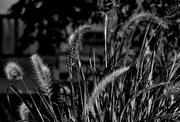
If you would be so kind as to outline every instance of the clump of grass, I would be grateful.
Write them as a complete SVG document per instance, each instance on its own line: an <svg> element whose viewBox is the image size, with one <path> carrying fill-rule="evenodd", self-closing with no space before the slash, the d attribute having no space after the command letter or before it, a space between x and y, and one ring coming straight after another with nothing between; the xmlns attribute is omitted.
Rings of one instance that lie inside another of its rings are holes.
<svg viewBox="0 0 180 122"><path fill-rule="evenodd" d="M165 31L170 28L168 21L155 15L155 14L145 12L136 13L123 24L117 24L117 30L111 32L117 32L121 38L118 38L116 34L111 35L115 37L111 38L105 37L105 46L104 61L102 65L98 64L97 65L95 51L93 53L93 57L89 56L89 64L83 64L80 58L79 52L83 42L83 35L91 29L90 25L83 25L78 27L69 37L67 41L69 48L69 52L67 61L69 77L67 81L57 81L55 82L51 76L51 70L43 61L41 57L37 54L32 55L30 59L36 74L36 78L38 85L33 80L34 83L41 101L41 107L37 106L32 96L31 97L32 106L28 104L18 91L14 86L9 86L21 99L25 104L22 103L22 107L20 107L21 118L24 120L28 120L27 113L31 113L32 121L38 121L43 122L48 121L52 121L56 122L65 121L92 122L92 121L103 122L138 122L142 121L147 122L152 121L156 122L165 121L179 121L180 105L180 97L174 97L174 94L171 95L173 99L169 99L167 90L169 88L171 92L179 94L179 85L177 82L179 77L178 73L179 67L179 63L175 52L171 57L174 59L169 59L164 55L165 53L162 47L167 46L160 33ZM10 79L22 80L25 85L23 80L24 74L20 67L13 64L5 67L6 77ZM141 22L146 22L141 27L143 32L136 34L136 30L140 25ZM108 24L113 24L111 23L105 22L105 36L109 35L107 30ZM140 45L134 45L134 39L137 38L141 41ZM65 85L68 86L70 92L67 92ZM109 20L107 13L105 21ZM117 42L120 47L115 47ZM127 42L123 43L125 37ZM126 48L126 52L122 50ZM128 55L132 53L135 55ZM118 26L122 26L119 29ZM144 38L140 38L141 35ZM158 28L163 27L164 29ZM39 90L43 92L42 94Z"/></svg>

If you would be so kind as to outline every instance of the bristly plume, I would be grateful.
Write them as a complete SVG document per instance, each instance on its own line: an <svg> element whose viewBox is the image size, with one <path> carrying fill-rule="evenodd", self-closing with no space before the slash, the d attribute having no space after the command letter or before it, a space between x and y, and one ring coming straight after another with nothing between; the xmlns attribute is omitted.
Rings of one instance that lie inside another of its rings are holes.
<svg viewBox="0 0 180 122"><path fill-rule="evenodd" d="M128 21L126 21L120 29L119 33L118 31L120 37L130 37L127 35L131 34L131 32L135 29L139 22L146 21L151 21L155 23L160 25L162 27L166 29L170 28L168 27L168 23L165 19L161 18L154 14L146 12L142 12L140 13L136 14L138 13L136 13L132 15Z"/></svg>
<svg viewBox="0 0 180 122"><path fill-rule="evenodd" d="M52 82L51 76L51 72L47 65L45 65L43 61L39 55L35 54L31 56L31 61L33 65L35 72L37 76L38 82L38 84L41 90L42 91L47 95L51 95L52 89L51 87L53 83Z"/></svg>
<svg viewBox="0 0 180 122"><path fill-rule="evenodd" d="M29 119L30 113L30 112L27 106L23 103L21 103L21 105L19 107L19 114L22 120L26 120Z"/></svg>
<svg viewBox="0 0 180 122"><path fill-rule="evenodd" d="M73 66L75 61L75 59L79 58L79 50L81 49L83 38L84 33L85 33L91 29L90 25L84 24L86 25L82 25L77 28L74 32L75 33L72 33L69 37L67 41L69 46L69 51L68 62L68 66Z"/></svg>
<svg viewBox="0 0 180 122"><path fill-rule="evenodd" d="M6 76L9 80L13 80L13 79L17 80L21 80L23 78L24 74L22 69L18 63L12 62L8 62L5 67L4 69Z"/></svg>
<svg viewBox="0 0 180 122"><path fill-rule="evenodd" d="M101 92L103 91L108 84L114 80L119 76L129 70L129 67L125 67L121 68L117 70L116 70L109 75L108 75L100 81L100 82L94 89L91 96L90 97L87 103L87 112L90 111L94 114L93 112L94 108L93 110L93 105Z"/></svg>

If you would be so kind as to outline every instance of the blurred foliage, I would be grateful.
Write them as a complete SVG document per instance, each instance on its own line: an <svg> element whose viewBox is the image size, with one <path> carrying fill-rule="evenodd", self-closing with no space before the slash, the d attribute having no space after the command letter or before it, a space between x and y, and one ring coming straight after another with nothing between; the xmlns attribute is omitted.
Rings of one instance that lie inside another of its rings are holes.
<svg viewBox="0 0 180 122"><path fill-rule="evenodd" d="M130 18L133 13L144 11L146 12L155 13L160 17L170 20L172 28L174 28L163 34L166 35L166 40L172 40L165 43L171 43L167 45L175 45L179 47L179 41L178 43L179 35L179 23L178 16L176 16L179 0L170 0L172 1L166 0L74 0L72 1L68 0L61 2L57 0L52 1L48 0L18 0L20 1L13 5L10 9L11 14L16 17L21 18L26 25L23 36L19 40L18 49L17 47L16 53L21 55L24 50L31 44L33 44L36 40L39 44L38 53L43 54L48 54L52 55L56 53L55 51L55 47L59 47L60 43L66 40L67 35L69 35L69 30L74 29L78 25L86 23L99 23L99 22L103 23L103 18L106 13L109 19L108 27L110 31L111 29L110 35L114 32L113 36L117 34L119 27L124 24L124 22ZM172 48L177 48L176 46Z"/></svg>
<svg viewBox="0 0 180 122"><path fill-rule="evenodd" d="M19 39L19 42L18 47L16 51L16 54L21 55L23 51L24 50L31 44L33 44L36 40L39 44L39 46L38 53L43 54L47 54L51 55L55 54L54 46L55 47L59 47L60 43L63 41L65 41L68 34L68 29L71 29L75 27L80 24L88 23L92 23L100 21L101 19L97 12L97 1L95 0L66 0L62 2L58 0L52 0L54 1L48 0L20 0L16 3L9 9L11 14L15 17L21 18L25 24L26 25L23 36Z"/></svg>
<svg viewBox="0 0 180 122"><path fill-rule="evenodd" d="M119 42L124 39L120 38L118 31L119 32L121 31L121 27L125 24L126 21L130 20L132 16L137 14L138 13L143 12L147 12L152 13L157 16L163 19L169 23L169 29L165 31L157 31L155 34L160 36L153 37L152 41L151 42L151 48L153 47L154 43L157 39L161 37L161 42L165 43L164 44L164 48L163 50L167 56L172 55L172 53L168 53L173 51L174 50L178 50L180 46L179 40L180 36L180 30L179 32L180 26L179 27L180 18L179 20L180 14L180 5L180 1L178 0L127 0L99 0L98 2L98 6L100 11L108 16L108 30L109 34L108 36L109 40L114 39ZM140 46L137 48L140 48L143 40L147 23L146 22L142 22L137 25L137 26L134 32L133 31L132 43L132 47L135 47ZM156 26L155 26L153 27L152 27L151 31L154 31Z"/></svg>

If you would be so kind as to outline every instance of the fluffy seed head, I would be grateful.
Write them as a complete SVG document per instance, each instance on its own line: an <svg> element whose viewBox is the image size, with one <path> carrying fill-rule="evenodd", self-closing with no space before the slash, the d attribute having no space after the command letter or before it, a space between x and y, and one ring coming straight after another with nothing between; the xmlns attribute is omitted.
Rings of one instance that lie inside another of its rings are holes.
<svg viewBox="0 0 180 122"><path fill-rule="evenodd" d="M164 19L159 17L154 14L146 12L142 12L138 14L137 13L133 14L128 21L125 22L118 33L120 37L130 37L127 35L131 34L132 30L134 30L139 22L144 21L151 21L155 23L160 24L160 26L166 29L170 28L168 26L168 25L167 21Z"/></svg>
<svg viewBox="0 0 180 122"><path fill-rule="evenodd" d="M68 43L69 45L73 45L75 42L82 41L82 37L84 33L90 30L90 25L84 24L86 25L82 25L80 26L76 29L75 29L74 33L71 34L68 39Z"/></svg>
<svg viewBox="0 0 180 122"><path fill-rule="evenodd" d="M72 66L74 64L75 58L76 60L79 56L79 50L80 50L82 45L83 35L85 33L91 29L89 25L85 24L85 25L80 26L73 32L75 33L72 33L69 37L67 41L69 46L69 52L68 61L68 65Z"/></svg>
<svg viewBox="0 0 180 122"><path fill-rule="evenodd" d="M30 112L26 105L24 103L20 103L22 104L19 106L19 114L22 120L27 120L29 118Z"/></svg>
<svg viewBox="0 0 180 122"><path fill-rule="evenodd" d="M87 104L87 112L90 111L93 113L94 112L93 105L101 92L102 92L107 85L119 76L129 70L129 67L123 67L125 68L121 68L117 70L116 70L109 75L108 75L100 81L100 82L94 89L91 96L88 101Z"/></svg>
<svg viewBox="0 0 180 122"><path fill-rule="evenodd" d="M41 90L42 91L47 95L51 94L51 89L52 83L51 76L51 72L47 65L45 65L43 61L39 55L35 54L31 56L31 60L36 74L37 75L38 83L39 87Z"/></svg>
<svg viewBox="0 0 180 122"><path fill-rule="evenodd" d="M6 76L9 80L14 80L12 79L18 80L22 79L24 75L24 74L21 67L20 67L18 63L12 62L8 62L4 69Z"/></svg>

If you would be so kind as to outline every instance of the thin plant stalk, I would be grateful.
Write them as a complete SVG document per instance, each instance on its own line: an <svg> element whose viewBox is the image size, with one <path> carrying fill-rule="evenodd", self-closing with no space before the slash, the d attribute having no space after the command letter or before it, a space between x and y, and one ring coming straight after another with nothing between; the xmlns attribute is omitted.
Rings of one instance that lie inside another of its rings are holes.
<svg viewBox="0 0 180 122"><path fill-rule="evenodd" d="M107 26L108 22L108 15L106 13L105 17L105 21L104 34L105 43L104 41L105 51L104 53L106 54L104 54L105 56L105 66L107 69L107 34L108 30Z"/></svg>
<svg viewBox="0 0 180 122"><path fill-rule="evenodd" d="M70 81L71 89L72 89L71 92L73 98L72 99L72 103L75 117L76 120L77 114L75 102L75 92L72 79L72 73L71 75Z"/></svg>
<svg viewBox="0 0 180 122"><path fill-rule="evenodd" d="M48 96L49 101L50 105L49 107L50 111L54 114L52 114L55 121L56 122L58 122L55 112L53 108L52 101L51 100L51 96L49 94Z"/></svg>
<svg viewBox="0 0 180 122"><path fill-rule="evenodd" d="M150 67L151 65L150 70L150 72L148 78L149 85L150 87L153 83L152 79L153 77L153 75L154 63L155 51L153 51L153 54L151 63ZM150 115L150 112L152 100L154 98L150 98L150 91L148 91L148 99L149 97L148 104L148 115ZM149 60L150 60L150 59L149 58Z"/></svg>
<svg viewBox="0 0 180 122"><path fill-rule="evenodd" d="M146 43L144 42L146 42L146 38L151 26L151 23L150 23L147 28L146 32L144 36L143 42L141 47L140 56L139 58L143 57L141 63L140 61L139 66L140 67L140 64L142 68L144 57L143 55L142 57L143 50ZM138 74L141 73L142 69L140 68L139 67L137 71L137 76L135 77L139 78L137 77L142 75ZM139 84L140 80L141 82L141 79L138 79L139 82L137 82L135 89L135 94L137 90L136 89ZM141 70L141 71L140 72L140 70Z"/></svg>
<svg viewBox="0 0 180 122"><path fill-rule="evenodd" d="M124 61L124 65L126 65L128 57L131 44L135 30L134 30L132 35L131 36L130 40L129 41L129 42L126 53Z"/></svg>
<svg viewBox="0 0 180 122"><path fill-rule="evenodd" d="M70 65L68 69L69 69L68 73L69 72L70 81L71 89L71 93L73 98L71 102L73 106L74 114L76 119L77 114L75 104L75 99L74 101L75 96L75 92L73 84L73 80L72 82L73 78L73 75L72 77L73 70L71 69L73 69L73 65ZM71 60L70 64L74 63L72 61Z"/></svg>
<svg viewBox="0 0 180 122"><path fill-rule="evenodd" d="M80 71L82 75L84 88L84 101L83 103L83 98L82 94L83 96L82 91L81 84L79 80L77 81L79 81L80 93L81 98L82 108L84 108L83 112L84 110L84 113L83 114L85 118L84 118L86 121L86 110L85 112L86 108L85 102L86 100L86 85L84 73L80 59L78 57L78 63Z"/></svg>
<svg viewBox="0 0 180 122"><path fill-rule="evenodd" d="M96 73L96 52L95 54L96 50L94 48L93 50L93 60L94 68L93 68Z"/></svg>
<svg viewBox="0 0 180 122"><path fill-rule="evenodd" d="M42 121L43 122L45 122L42 116L42 115L39 110L30 92L29 93L29 89L28 89L26 84L25 83L23 79L20 80L23 82L23 83L27 91L30 96L34 106L35 106L35 108L37 111Z"/></svg>
<svg viewBox="0 0 180 122"><path fill-rule="evenodd" d="M177 58L177 54L175 54L175 56L173 60L173 63L171 67L171 70L170 70L168 82L170 82L171 79L174 74L173 70L175 66Z"/></svg>
<svg viewBox="0 0 180 122"><path fill-rule="evenodd" d="M95 49L93 49L93 65L94 73L98 72L96 70L96 58ZM98 85L97 84L97 80L96 82L97 79L95 74L94 76L94 86Z"/></svg>

